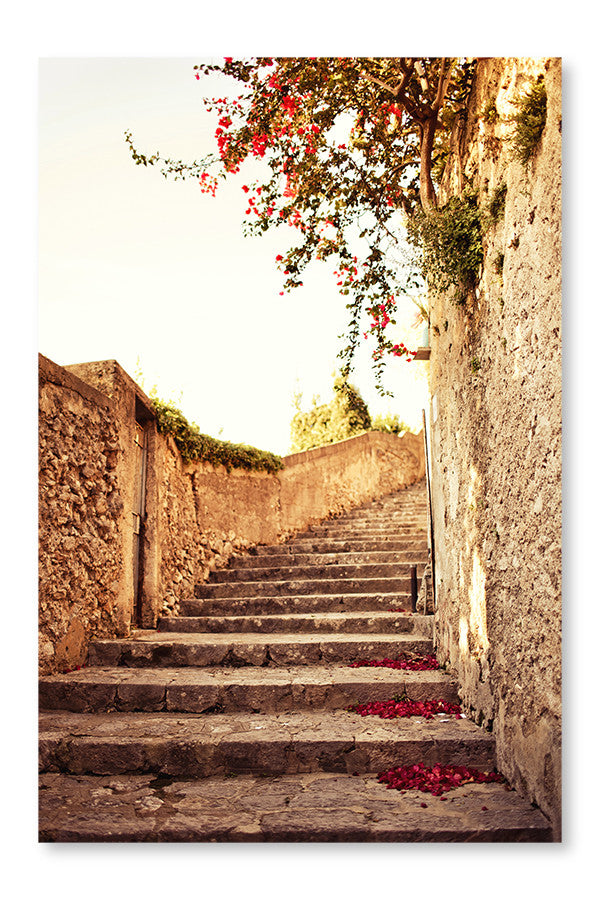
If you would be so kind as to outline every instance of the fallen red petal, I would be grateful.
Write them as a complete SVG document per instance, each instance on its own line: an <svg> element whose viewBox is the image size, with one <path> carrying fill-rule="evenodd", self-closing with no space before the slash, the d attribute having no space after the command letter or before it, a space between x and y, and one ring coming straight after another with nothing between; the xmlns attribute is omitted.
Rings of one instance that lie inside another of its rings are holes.
<svg viewBox="0 0 600 900"><path fill-rule="evenodd" d="M387 784L388 788L400 790L417 790L438 796L468 782L479 783L504 782L503 776L496 772L484 772L464 766L443 766L427 767L422 764L416 764L411 766L403 766L377 774L378 782Z"/></svg>
<svg viewBox="0 0 600 900"><path fill-rule="evenodd" d="M453 704L441 699L437 700L415 701L406 698L401 699L392 699L385 701L373 701L348 707L348 711L355 712L362 716L375 715L387 719L402 717L422 716L426 719L431 719L434 715L460 713L460 706Z"/></svg>

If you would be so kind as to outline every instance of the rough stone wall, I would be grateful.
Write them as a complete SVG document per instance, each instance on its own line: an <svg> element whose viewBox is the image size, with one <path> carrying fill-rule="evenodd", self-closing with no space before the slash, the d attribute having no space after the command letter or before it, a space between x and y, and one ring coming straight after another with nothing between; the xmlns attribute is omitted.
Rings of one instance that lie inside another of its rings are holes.
<svg viewBox="0 0 600 900"><path fill-rule="evenodd" d="M161 613L170 614L178 612L179 601L193 596L195 583L205 581L213 569L223 567L235 552L244 550L253 545L276 540L277 482L275 475L214 467L208 463L184 463L172 438L159 435L157 461L159 488L160 581Z"/></svg>
<svg viewBox="0 0 600 900"><path fill-rule="evenodd" d="M463 308L433 297L431 303L431 390L432 462L436 582L436 637L439 655L458 673L464 703L473 717L496 733L500 768L520 792L539 805L552 819L557 837L560 833L561 709L561 73L560 59L480 59L466 126L455 134L456 155L447 187L451 194L471 180L484 207L503 180L507 186L504 216L485 230L483 271L476 297ZM543 73L548 96L547 122L537 151L527 167L510 157L508 117L516 111L512 102ZM492 98L500 117L492 123L479 114Z"/></svg>
<svg viewBox="0 0 600 900"><path fill-rule="evenodd" d="M119 484L125 510L121 536L124 565L122 603L127 609L125 616L128 622L150 628L155 627L160 603L159 582L160 550L158 536L158 521L157 498L159 474L157 463L157 440L156 423L151 401L115 359L66 366L67 371L77 376L110 399L122 449L118 471ZM140 598L137 611L134 607L134 513L136 488L137 456L135 441L137 423L144 429L147 452L145 496L145 513L142 520L141 537L142 550L140 559L141 579L139 585Z"/></svg>
<svg viewBox="0 0 600 900"><path fill-rule="evenodd" d="M90 634L123 634L125 622L120 599L122 592L123 562L121 535L123 526L123 502L118 482L117 471L122 451L111 402L107 398L47 359L41 356L39 388L39 654L41 672L48 672L83 664Z"/></svg>

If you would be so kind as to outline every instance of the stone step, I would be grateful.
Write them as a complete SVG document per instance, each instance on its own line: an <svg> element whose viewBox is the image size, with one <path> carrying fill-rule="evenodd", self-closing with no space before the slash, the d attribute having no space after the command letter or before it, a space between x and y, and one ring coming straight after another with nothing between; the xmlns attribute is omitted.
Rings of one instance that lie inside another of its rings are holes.
<svg viewBox="0 0 600 900"><path fill-rule="evenodd" d="M290 552L275 553L269 554L268 560L264 559L267 554L257 555L247 555L233 559L230 564L229 571L245 568L304 566L311 565L320 567L333 565L382 564L391 563L399 565L425 565L428 561L428 555L426 551L414 551L410 550L394 551L350 552L328 553L294 553L290 547Z"/></svg>
<svg viewBox="0 0 600 900"><path fill-rule="evenodd" d="M370 501L362 505L349 510L342 515L349 516L357 514L371 514L375 515L379 513L414 508L427 509L428 505L428 500L426 490L421 494L416 494L412 496L404 495L390 495L386 498L382 498L379 500Z"/></svg>
<svg viewBox="0 0 600 900"><path fill-rule="evenodd" d="M408 507L412 505L418 505L427 504L428 500L427 490L424 484L422 490L413 492L408 490L393 494L388 494L387 496L370 500L361 505L347 511L347 515L363 510L376 512L383 510Z"/></svg>
<svg viewBox="0 0 600 900"><path fill-rule="evenodd" d="M310 539L294 540L287 543L269 546L256 546L255 551L257 556L316 552L321 554L340 553L388 552L427 552L428 548L427 540L401 540L383 539L379 540L365 539L328 540L316 537Z"/></svg>
<svg viewBox="0 0 600 900"><path fill-rule="evenodd" d="M415 672L378 667L314 666L308 672L305 667L224 669L220 668L191 669L91 667L67 674L43 677L39 686L39 703L42 710L67 710L80 713L117 711L124 712L174 712L205 713L218 711L224 713L246 712L253 713L344 709L351 705L373 701L385 701L404 694L416 701L443 699L451 703L459 703L455 682L442 670Z"/></svg>
<svg viewBox="0 0 600 900"><path fill-rule="evenodd" d="M406 542L403 549L411 549L415 541L427 545L427 530L401 531L396 530L380 531L366 529L359 531L354 531L347 529L328 528L320 530L302 532L295 536L294 543L302 541L317 541L329 543L334 542L363 541L380 544L375 549L388 550L388 542Z"/></svg>
<svg viewBox="0 0 600 900"><path fill-rule="evenodd" d="M296 538L304 539L316 536L322 536L329 537L342 536L341 539L382 538L388 537L396 539L425 539L427 534L427 528L423 526L383 526L379 527L355 526L333 524L315 526L309 529L297 533Z"/></svg>
<svg viewBox="0 0 600 900"><path fill-rule="evenodd" d="M334 579L358 579L410 577L410 567L409 563L392 562L348 564L332 563L325 565L300 565L249 567L236 565L213 571L210 576L210 584L259 581L309 580Z"/></svg>
<svg viewBox="0 0 600 900"><path fill-rule="evenodd" d="M409 519L414 518L427 518L429 513L427 504L412 504L403 506L399 505L387 508L375 509L356 509L342 516L337 516L330 517L346 521L353 521L357 519L379 521L403 518Z"/></svg>
<svg viewBox="0 0 600 900"><path fill-rule="evenodd" d="M326 524L335 523L352 526L355 522L384 525L391 522L403 524L411 524L415 522L427 521L428 513L426 509L407 508L403 509L399 509L387 511L383 510L379 511L359 510L349 513L337 516L334 515L313 524Z"/></svg>
<svg viewBox="0 0 600 900"><path fill-rule="evenodd" d="M539 811L501 784L464 785L444 795L444 799L415 791L389 790L377 781L375 773L353 775L318 772L277 776L250 775L222 776L200 779L167 778L154 775L76 776L54 773L42 774L40 781L40 842L159 842L163 843L222 842L234 843L259 842L379 842L432 843L551 842L549 823Z"/></svg>
<svg viewBox="0 0 600 900"><path fill-rule="evenodd" d="M397 609L410 609L410 592L387 592L360 594L356 593L318 594L240 597L192 598L180 602L180 611L183 616L221 616L230 615L234 616L340 612L384 612Z"/></svg>
<svg viewBox="0 0 600 900"><path fill-rule="evenodd" d="M340 710L333 710L324 715L322 711L251 714L238 712L230 714L144 713L79 713L55 711L40 712L40 771L98 775L151 774L180 777L202 777L231 774L279 775L312 772L377 772L418 761L426 765L443 764L474 766L488 770L495 766L495 745L492 736L468 720L447 716L436 716L428 720L421 717L387 720Z"/></svg>
<svg viewBox="0 0 600 900"><path fill-rule="evenodd" d="M339 516L333 516L324 521L329 522L337 522L351 525L358 522L364 523L381 524L386 524L392 522L398 522L405 524L427 520L427 509L419 510L414 508L388 512L382 511L378 513L361 511L357 511L350 514Z"/></svg>
<svg viewBox="0 0 600 900"><path fill-rule="evenodd" d="M425 518L428 516L428 505L414 504L410 504L399 505L377 508L357 508L341 514L328 517L327 521L351 522L356 520L383 521L400 519Z"/></svg>
<svg viewBox="0 0 600 900"><path fill-rule="evenodd" d="M158 622L158 632L246 633L251 632L264 634L277 633L352 633L356 634L389 633L417 633L428 637L432 637L432 617L403 612L375 612L352 611L343 613L335 612L293 614L285 613L269 615L242 616L236 615L179 616L161 617Z"/></svg>
<svg viewBox="0 0 600 900"><path fill-rule="evenodd" d="M349 530L364 529L396 529L409 531L410 530L420 530L428 527L428 520L427 516L420 516L408 517L404 515L399 515L395 517L383 516L381 518L363 517L355 517L351 519L329 519L317 522L309 526L306 530L311 530L318 527L331 527L335 526Z"/></svg>
<svg viewBox="0 0 600 900"><path fill-rule="evenodd" d="M308 579L236 582L222 583L204 583L196 585L194 593L197 598L202 598L266 596L282 596L323 593L327 594L344 593L394 593L410 591L411 582L409 577L369 578L341 578L337 579L324 577L317 579Z"/></svg>
<svg viewBox="0 0 600 900"><path fill-rule="evenodd" d="M414 512L422 513L426 514L429 506L426 496L422 497L406 498L402 500L392 498L383 503L378 503L369 504L349 510L345 513L342 513L338 518L351 518L357 516L366 516L371 517L383 516Z"/></svg>
<svg viewBox="0 0 600 900"><path fill-rule="evenodd" d="M355 523L371 523L375 524L398 523L402 524L416 521L420 522L427 521L428 513L426 508L420 509L415 508L410 510L399 510L392 512L381 511L376 513L372 512L359 511L338 517L331 517L327 522L343 522L351 525Z"/></svg>
<svg viewBox="0 0 600 900"><path fill-rule="evenodd" d="M348 663L362 659L396 658L404 652L432 653L432 644L429 638L408 634L372 634L367 636L359 634L270 634L224 634L160 633L153 631L138 631L129 639L94 640L89 645L89 664L93 666L183 667L192 666L210 667L215 666L307 666L334 663Z"/></svg>

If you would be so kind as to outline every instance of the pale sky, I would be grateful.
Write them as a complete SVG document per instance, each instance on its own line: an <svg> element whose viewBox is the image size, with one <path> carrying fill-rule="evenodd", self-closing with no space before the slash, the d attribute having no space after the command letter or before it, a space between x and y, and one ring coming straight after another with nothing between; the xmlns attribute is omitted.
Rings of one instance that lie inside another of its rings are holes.
<svg viewBox="0 0 600 900"><path fill-rule="evenodd" d="M141 370L145 390L155 385L161 398L174 401L206 433L280 453L288 452L293 393L302 390L306 407L317 393L325 403L331 396L333 372L346 323L346 299L337 292L330 264L322 263L307 270L302 288L280 297L283 279L274 258L293 241L293 231L286 226L259 238L245 238L241 232L246 204L240 185L254 179L249 163L234 180L219 187L216 198L201 193L195 181L166 181L158 170L133 165L123 133L130 129L141 152L191 160L214 151L215 113L206 113L200 96L222 96L230 80L196 81L193 66L200 58L53 58L40 61L39 102L39 351L61 365L114 357L133 378ZM428 392L422 363L391 360L385 382L395 397L383 399L377 394L370 365L371 345L363 344L353 378L373 414L391 412L419 430ZM409 346L417 346L421 329L410 331L416 308L406 301L402 337Z"/></svg>

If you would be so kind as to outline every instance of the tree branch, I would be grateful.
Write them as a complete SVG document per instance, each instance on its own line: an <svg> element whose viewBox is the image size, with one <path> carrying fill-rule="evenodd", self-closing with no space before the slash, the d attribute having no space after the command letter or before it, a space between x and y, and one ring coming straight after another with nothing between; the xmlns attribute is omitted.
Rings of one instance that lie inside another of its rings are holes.
<svg viewBox="0 0 600 900"><path fill-rule="evenodd" d="M412 74L414 66L411 60L403 62L401 59L400 64L403 74L400 82L397 87L391 87L390 85L365 71L366 70L361 70L361 75L367 80L378 85L379 86L388 91L396 98L403 92Z"/></svg>

